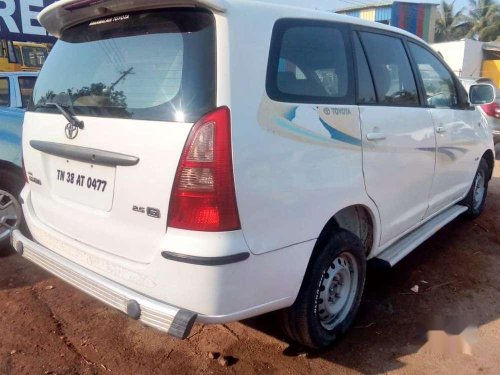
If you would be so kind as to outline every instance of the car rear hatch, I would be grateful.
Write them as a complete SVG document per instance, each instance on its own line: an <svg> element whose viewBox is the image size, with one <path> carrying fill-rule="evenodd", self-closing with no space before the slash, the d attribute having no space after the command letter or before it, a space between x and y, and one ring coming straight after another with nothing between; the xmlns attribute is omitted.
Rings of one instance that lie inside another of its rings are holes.
<svg viewBox="0 0 500 375"><path fill-rule="evenodd" d="M35 87L33 100L25 118L23 144L25 163L31 191L31 203L38 218L59 232L102 251L140 263L150 263L166 231L169 200L180 157L193 124L216 105L215 19L210 11L192 7L124 13L88 21L65 29L48 58ZM77 128L77 121L84 123Z"/></svg>

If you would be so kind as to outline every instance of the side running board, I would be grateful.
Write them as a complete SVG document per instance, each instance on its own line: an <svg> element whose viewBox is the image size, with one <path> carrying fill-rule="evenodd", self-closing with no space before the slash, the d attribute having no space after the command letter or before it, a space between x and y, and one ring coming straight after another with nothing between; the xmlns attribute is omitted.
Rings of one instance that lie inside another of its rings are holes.
<svg viewBox="0 0 500 375"><path fill-rule="evenodd" d="M387 266L392 267L400 261L417 247L439 231L439 230L452 221L468 209L467 207L459 205L455 205L436 216L415 230L399 240L381 253L375 258L383 262Z"/></svg>

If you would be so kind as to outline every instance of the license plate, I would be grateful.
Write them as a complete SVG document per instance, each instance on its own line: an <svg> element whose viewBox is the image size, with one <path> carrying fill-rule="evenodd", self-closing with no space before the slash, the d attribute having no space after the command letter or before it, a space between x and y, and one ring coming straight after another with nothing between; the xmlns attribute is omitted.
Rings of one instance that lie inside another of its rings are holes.
<svg viewBox="0 0 500 375"><path fill-rule="evenodd" d="M115 168L84 163L76 161L62 159L54 157L51 162L51 187L54 194L64 199L90 207L106 211L110 211L112 207L115 176Z"/></svg>

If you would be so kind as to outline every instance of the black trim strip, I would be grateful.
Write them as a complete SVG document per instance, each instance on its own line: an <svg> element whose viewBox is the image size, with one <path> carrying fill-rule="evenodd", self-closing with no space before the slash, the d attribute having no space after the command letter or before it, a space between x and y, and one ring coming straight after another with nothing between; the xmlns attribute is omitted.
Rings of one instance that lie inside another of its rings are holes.
<svg viewBox="0 0 500 375"><path fill-rule="evenodd" d="M168 333L173 336L183 340L187 338L190 333L195 322L197 318L198 314L187 310L180 310L176 315L173 320L169 329L168 328Z"/></svg>
<svg viewBox="0 0 500 375"><path fill-rule="evenodd" d="M243 261L249 258L250 254L248 252L235 254L226 256L216 257L203 257L193 256L164 251L160 254L166 259L179 262L197 265L212 266L226 265Z"/></svg>
<svg viewBox="0 0 500 375"><path fill-rule="evenodd" d="M113 152L83 147L64 144L49 142L32 140L30 143L31 147L37 150L48 154L65 158L77 161L106 166L133 166L138 164L140 159L137 157Z"/></svg>

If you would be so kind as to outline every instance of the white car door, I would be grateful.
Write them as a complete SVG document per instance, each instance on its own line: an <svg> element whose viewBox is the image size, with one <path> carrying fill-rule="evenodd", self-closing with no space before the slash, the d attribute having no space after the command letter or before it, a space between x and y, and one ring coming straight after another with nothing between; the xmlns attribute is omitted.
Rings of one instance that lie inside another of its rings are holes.
<svg viewBox="0 0 500 375"><path fill-rule="evenodd" d="M380 245L384 245L420 223L428 209L428 200L434 174L435 158L435 140L433 122L426 108L420 106L417 87L409 60L402 39L393 36L368 32L359 32L365 56L358 41L355 37L355 47L358 63L359 98L363 143L363 167L367 192L377 205L381 217L382 229ZM369 66L375 87L375 95L366 95L370 90ZM369 59L367 67L365 58Z"/></svg>
<svg viewBox="0 0 500 375"><path fill-rule="evenodd" d="M456 85L452 75L442 62L428 49L410 41L409 48L421 77L428 107L434 123L436 134L437 151L436 156L436 172L430 198L427 216L432 215L461 198L469 190L480 156L475 151L480 142L476 134L476 127L481 123L476 111L460 108Z"/></svg>

